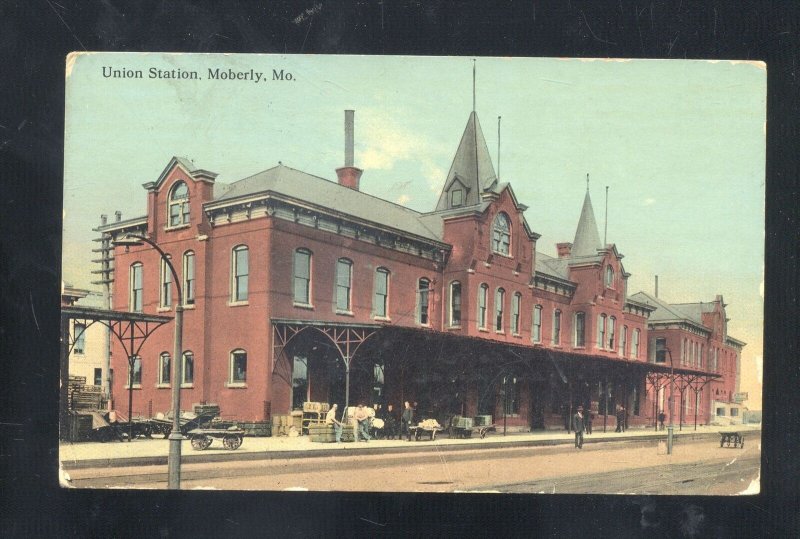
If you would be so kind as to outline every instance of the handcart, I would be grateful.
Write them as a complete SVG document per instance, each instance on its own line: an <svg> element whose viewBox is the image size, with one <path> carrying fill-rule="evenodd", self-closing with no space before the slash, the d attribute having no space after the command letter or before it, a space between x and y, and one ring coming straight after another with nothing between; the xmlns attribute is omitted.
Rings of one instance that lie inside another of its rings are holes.
<svg viewBox="0 0 800 539"><path fill-rule="evenodd" d="M437 433L446 430L435 420L424 420L416 426L409 426L409 429L413 434L416 441L420 440L423 433L427 433L430 441L434 441Z"/></svg>
<svg viewBox="0 0 800 539"><path fill-rule="evenodd" d="M495 424L479 425L475 425L475 421L471 418L459 416L453 416L450 421L450 425L448 429L448 434L450 438L468 438L472 437L473 433L477 434L483 439L488 431L495 431Z"/></svg>
<svg viewBox="0 0 800 539"><path fill-rule="evenodd" d="M720 432L721 437L720 442L720 447L724 446L731 447L731 446L736 447L743 448L744 444L744 437L741 433L737 432Z"/></svg>
<svg viewBox="0 0 800 539"><path fill-rule="evenodd" d="M209 425L211 421L217 414L213 412L195 415L196 414L185 412L179 417L180 431L182 435L187 435L191 430L204 427ZM164 438L168 437L173 427L173 419L159 413L156 417L150 420L152 434L162 434Z"/></svg>
<svg viewBox="0 0 800 539"><path fill-rule="evenodd" d="M214 439L221 439L224 449L234 450L241 446L244 434L244 430L237 427L231 427L227 429L203 428L196 428L186 432L189 438L193 449L198 450L204 450L208 448Z"/></svg>
<svg viewBox="0 0 800 539"><path fill-rule="evenodd" d="M92 430L89 436L91 440L102 442L107 442L116 439L120 441L127 439L131 434L133 438L142 436L150 439L152 432L152 425L148 420L134 419L130 424L116 413L91 411L87 413L92 416Z"/></svg>

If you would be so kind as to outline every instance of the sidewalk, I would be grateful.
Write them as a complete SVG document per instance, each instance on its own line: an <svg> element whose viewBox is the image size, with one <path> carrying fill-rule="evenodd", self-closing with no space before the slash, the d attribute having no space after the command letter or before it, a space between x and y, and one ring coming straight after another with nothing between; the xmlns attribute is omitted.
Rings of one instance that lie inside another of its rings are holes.
<svg viewBox="0 0 800 539"><path fill-rule="evenodd" d="M362 454L382 454L433 451L451 451L487 448L565 445L574 444L574 434L561 430L503 434L501 426L497 432L487 434L486 438L451 439L441 434L433 441L379 440L355 443L312 443L309 436L287 437L246 437L239 448L232 451L224 449L220 440L215 440L207 450L195 451L187 439L182 443L182 463L242 460L260 460L333 456L345 451L356 451ZM88 442L76 443L62 442L59 449L59 460L65 469L151 465L167 464L168 440L159 437L152 439L135 439L131 442L114 442L102 443ZM698 439L719 439L719 432L735 431L744 433L745 441L750 442L760 438L761 425L737 425L727 426L686 426L681 430L675 427L675 440ZM619 434L610 430L606 433L595 427L593 434L584 436L584 444L629 441L666 440L668 431L637 428Z"/></svg>

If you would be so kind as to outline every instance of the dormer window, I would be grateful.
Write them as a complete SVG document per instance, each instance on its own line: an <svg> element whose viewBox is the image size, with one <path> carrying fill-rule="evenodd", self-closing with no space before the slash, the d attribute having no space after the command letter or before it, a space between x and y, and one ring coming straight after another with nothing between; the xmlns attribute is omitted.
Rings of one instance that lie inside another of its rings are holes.
<svg viewBox="0 0 800 539"><path fill-rule="evenodd" d="M189 223L189 192L187 183L180 181L175 184L170 192L169 199L169 226L173 227Z"/></svg>
<svg viewBox="0 0 800 539"><path fill-rule="evenodd" d="M463 190L459 188L452 190L450 194L451 198L451 207L454 208L459 207L463 205Z"/></svg>
<svg viewBox="0 0 800 539"><path fill-rule="evenodd" d="M493 224L493 235L492 250L497 253L502 255L509 256L510 250L510 245L511 229L509 217L504 213L499 213L496 217Z"/></svg>

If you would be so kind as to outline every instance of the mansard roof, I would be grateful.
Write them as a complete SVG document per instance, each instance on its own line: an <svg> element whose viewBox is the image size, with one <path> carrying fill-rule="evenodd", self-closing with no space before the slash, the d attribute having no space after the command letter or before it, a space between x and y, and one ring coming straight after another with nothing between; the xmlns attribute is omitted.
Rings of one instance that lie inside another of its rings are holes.
<svg viewBox="0 0 800 539"><path fill-rule="evenodd" d="M587 186L587 188L571 252L571 257L583 257L596 256L598 250L603 247L600 241L597 225L593 210L589 191Z"/></svg>
<svg viewBox="0 0 800 539"><path fill-rule="evenodd" d="M684 314L688 318L698 323L702 323L702 314L714 311L714 302L699 302L697 303L691 303L671 304L672 308Z"/></svg>
<svg viewBox="0 0 800 539"><path fill-rule="evenodd" d="M537 251L536 255L535 266L536 273L540 273L564 279L569 279L569 271L568 266L569 262L569 258L556 258Z"/></svg>
<svg viewBox="0 0 800 539"><path fill-rule="evenodd" d="M351 188L346 187L332 181L279 164L279 165L228 185L225 191L205 206L209 209L223 206L227 203L269 193L275 193L317 206L332 209L340 213L383 226L388 225L395 229L441 243L441 233L430 228L419 212Z"/></svg>
<svg viewBox="0 0 800 539"><path fill-rule="evenodd" d="M483 133L476 112L472 111L470 115L444 184L443 189L436 207L436 211L448 209L448 191L456 179L468 189L462 205L467 206L478 205L481 201L481 193L496 187L497 179Z"/></svg>

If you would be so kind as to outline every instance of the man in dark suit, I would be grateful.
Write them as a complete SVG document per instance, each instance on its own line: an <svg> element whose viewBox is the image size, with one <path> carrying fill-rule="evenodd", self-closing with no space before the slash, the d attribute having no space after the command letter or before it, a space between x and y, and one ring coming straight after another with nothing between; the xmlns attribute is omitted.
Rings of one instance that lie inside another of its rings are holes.
<svg viewBox="0 0 800 539"><path fill-rule="evenodd" d="M582 450L583 440L583 435L585 428L585 420L583 414L583 406L578 406L576 414L573 417L573 426L575 433L575 447Z"/></svg>
<svg viewBox="0 0 800 539"><path fill-rule="evenodd" d="M404 434L409 442L411 438L411 434L410 427L412 426L414 418L414 410L408 401L404 402L405 408L402 414L401 419L401 436Z"/></svg>

